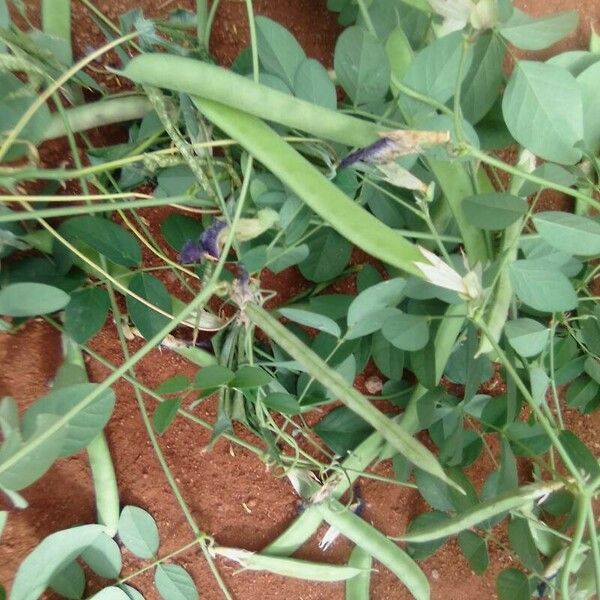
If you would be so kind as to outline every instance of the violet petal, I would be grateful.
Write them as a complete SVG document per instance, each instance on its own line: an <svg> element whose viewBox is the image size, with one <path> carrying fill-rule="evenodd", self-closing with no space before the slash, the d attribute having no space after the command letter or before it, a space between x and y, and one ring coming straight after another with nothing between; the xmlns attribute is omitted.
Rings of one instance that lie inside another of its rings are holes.
<svg viewBox="0 0 600 600"><path fill-rule="evenodd" d="M203 249L198 241L187 240L183 246L179 254L179 262L185 264L197 262L201 259L203 253Z"/></svg>
<svg viewBox="0 0 600 600"><path fill-rule="evenodd" d="M396 158L397 149L394 141L388 138L383 138L366 147L360 149L348 155L340 162L339 169L345 168L359 161L376 164L380 164L392 161Z"/></svg>
<svg viewBox="0 0 600 600"><path fill-rule="evenodd" d="M200 240L200 244L205 253L215 259L219 259L220 253L219 240L218 240L220 232L226 227L226 222L219 220L215 220L215 222L207 229L202 234Z"/></svg>

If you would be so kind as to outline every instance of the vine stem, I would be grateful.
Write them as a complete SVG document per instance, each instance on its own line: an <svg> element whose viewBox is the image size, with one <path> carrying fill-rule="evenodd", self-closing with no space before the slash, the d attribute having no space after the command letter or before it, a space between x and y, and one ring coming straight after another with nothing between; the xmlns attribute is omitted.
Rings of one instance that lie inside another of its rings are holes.
<svg viewBox="0 0 600 600"><path fill-rule="evenodd" d="M365 25L370 34L371 34L375 37L377 37L376 31L364 0L357 0L358 6L365 23Z"/></svg>
<svg viewBox="0 0 600 600"><path fill-rule="evenodd" d="M565 560L560 577L560 586L562 598L569 599L569 579L571 572L573 563L576 557L580 547L585 529L588 509L588 499L583 494L577 498L577 518L574 532L571 543L568 548Z"/></svg>
<svg viewBox="0 0 600 600"><path fill-rule="evenodd" d="M119 584L125 583L162 563L183 553L193 547L198 543L198 540L194 540L170 553L135 571L124 577L118 579L116 583Z"/></svg>
<svg viewBox="0 0 600 600"><path fill-rule="evenodd" d="M596 596L600 595L600 552L596 528L595 519L591 494L589 494L586 500L587 510L587 523L590 540L590 544L594 563L594 572L596 588Z"/></svg>

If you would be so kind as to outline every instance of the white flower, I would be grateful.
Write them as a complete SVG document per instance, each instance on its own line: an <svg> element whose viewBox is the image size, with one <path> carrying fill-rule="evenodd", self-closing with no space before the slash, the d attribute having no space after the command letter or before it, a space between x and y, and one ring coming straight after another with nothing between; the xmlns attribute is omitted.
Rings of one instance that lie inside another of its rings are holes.
<svg viewBox="0 0 600 600"><path fill-rule="evenodd" d="M426 280L435 285L458 292L463 298L471 300L475 299L481 296L482 290L479 277L475 271L470 271L463 277L436 255L423 247L419 246L419 250L429 262L425 263L416 262L415 264L425 276Z"/></svg>

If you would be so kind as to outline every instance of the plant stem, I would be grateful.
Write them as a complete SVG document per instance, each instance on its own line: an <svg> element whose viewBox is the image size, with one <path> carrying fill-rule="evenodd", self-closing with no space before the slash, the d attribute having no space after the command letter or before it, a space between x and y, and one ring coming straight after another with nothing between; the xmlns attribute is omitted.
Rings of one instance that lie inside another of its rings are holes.
<svg viewBox="0 0 600 600"><path fill-rule="evenodd" d="M375 37L378 37L372 21L367 7L364 0L357 0L357 2L360 12L365 24L366 28L369 32L369 33Z"/></svg>
<svg viewBox="0 0 600 600"><path fill-rule="evenodd" d="M592 498L588 496L587 503L587 525L594 564L594 572L596 587L596 596L600 596L600 552L593 505Z"/></svg>
<svg viewBox="0 0 600 600"><path fill-rule="evenodd" d="M560 576L560 584L561 594L564 599L570 598L569 591L569 580L572 566L580 547L585 529L588 507L588 499L583 495L577 496L577 518L571 543L568 548L564 564Z"/></svg>

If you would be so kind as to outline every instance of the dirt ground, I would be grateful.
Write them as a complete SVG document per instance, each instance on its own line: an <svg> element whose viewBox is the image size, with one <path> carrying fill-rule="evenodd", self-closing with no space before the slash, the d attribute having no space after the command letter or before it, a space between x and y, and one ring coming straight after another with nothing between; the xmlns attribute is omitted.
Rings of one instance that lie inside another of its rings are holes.
<svg viewBox="0 0 600 600"><path fill-rule="evenodd" d="M297 513L297 499L286 481L275 478L254 455L225 441L218 442L212 451L204 452L210 433L180 418L160 439L161 446L198 524L220 544L259 551L287 527ZM160 555L169 554L193 537L173 497L147 439L131 387L123 381L114 386L118 401L106 431L116 468L122 504L140 505L155 516L161 535ZM42 479L23 492L30 505L26 511L12 513L0 542L0 582L9 587L19 562L42 538L59 529L95 521L94 498L86 455L81 454L56 463ZM42 322L31 322L14 335L0 334L0 396L15 396L22 410L47 391L61 359L59 339L53 330ZM422 564L431 583L433 599L460 600L495 597L494 584L496 573L509 564L509 558L499 549L491 546L491 566L482 579L471 571L454 541ZM296 35L309 55L331 66L338 27L334 15L325 10L325 0L254 0L255 11L280 21ZM234 565L221 559L217 562L225 580L237 600L281 600L289 598L307 600L341 600L344 596L343 584L319 584L271 575L237 571ZM364 518L389 535L400 534L413 517L428 508L417 493L409 489L368 480L361 485L366 504ZM229 64L246 41L245 4L237 0L222 0L211 42L212 50L223 64ZM535 15L577 8L582 18L578 31L550 51L586 47L592 21L600 28L600 3L596 0L518 0L517 5ZM138 378L151 389L173 374L194 375L195 369L172 352L154 350L135 368ZM95 5L112 19L131 7L141 6L149 17L180 6L192 8L192 0L99 0ZM192 549L178 558L193 576L203 600L222 598L199 550ZM376 564L371 597L378 600L411 598L408 593L387 569ZM101 39L80 3L75 1L75 51L80 56L86 47L98 45ZM348 556L352 545L341 538L326 552L319 551L316 538L310 541L296 554L299 558L342 563ZM92 348L114 364L123 362L114 327L109 321L91 343ZM567 424L597 451L598 415L584 418L568 411ZM305 285L296 268L275 277L269 277L262 284L287 295ZM47 147L42 155L47 168L62 160L65 146L59 143ZM157 598L149 572L131 582L150 600ZM90 380L100 382L110 371L90 358L88 365ZM468 471L477 486L481 485L489 466L484 459ZM197 415L209 421L215 420L216 405L210 401L197 408ZM143 564L125 550L123 574L136 570ZM144 214L154 229L165 216L164 209L151 209ZM393 477L390 463L382 463L374 472ZM133 341L128 350L138 350L140 342ZM249 440L251 436L240 429L236 433ZM153 400L147 399L148 409L154 408Z"/></svg>

